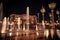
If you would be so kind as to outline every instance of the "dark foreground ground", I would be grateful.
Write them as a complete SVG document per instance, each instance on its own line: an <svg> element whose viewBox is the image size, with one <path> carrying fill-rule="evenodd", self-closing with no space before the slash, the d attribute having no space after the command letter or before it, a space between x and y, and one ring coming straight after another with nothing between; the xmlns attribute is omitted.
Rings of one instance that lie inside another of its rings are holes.
<svg viewBox="0 0 60 40"><path fill-rule="evenodd" d="M60 40L60 38L55 34L53 37L53 39L49 34L48 38L44 37L40 37L38 36L39 37L32 35L26 35L28 36L24 35L14 36L1 36L0 34L0 40Z"/></svg>

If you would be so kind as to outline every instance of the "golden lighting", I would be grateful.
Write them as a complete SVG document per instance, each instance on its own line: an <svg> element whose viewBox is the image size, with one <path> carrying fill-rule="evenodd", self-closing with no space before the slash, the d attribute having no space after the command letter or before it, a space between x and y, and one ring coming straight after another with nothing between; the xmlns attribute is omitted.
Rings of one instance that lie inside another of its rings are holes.
<svg viewBox="0 0 60 40"><path fill-rule="evenodd" d="M49 30L51 31L51 36L53 39L54 31L53 29Z"/></svg>
<svg viewBox="0 0 60 40"><path fill-rule="evenodd" d="M58 19L56 22L56 25L59 25Z"/></svg>
<svg viewBox="0 0 60 40"><path fill-rule="evenodd" d="M45 26L44 21L42 19L42 24L44 28Z"/></svg>
<svg viewBox="0 0 60 40"><path fill-rule="evenodd" d="M43 13L45 12L45 9L42 5L41 11L40 9L41 13Z"/></svg>
<svg viewBox="0 0 60 40"><path fill-rule="evenodd" d="M17 37L19 34L17 31L16 33Z"/></svg>
<svg viewBox="0 0 60 40"><path fill-rule="evenodd" d="M39 32L36 32L36 35L39 36Z"/></svg>
<svg viewBox="0 0 60 40"><path fill-rule="evenodd" d="M57 29L56 31L59 38L60 38L60 30Z"/></svg>
<svg viewBox="0 0 60 40"><path fill-rule="evenodd" d="M12 36L12 33L10 31L9 36Z"/></svg>
<svg viewBox="0 0 60 40"><path fill-rule="evenodd" d="M56 13L59 15L59 11L57 9Z"/></svg>
<svg viewBox="0 0 60 40"><path fill-rule="evenodd" d="M7 22L6 17L4 17L2 27L1 33L5 33L6 31L5 32L6 28L6 24Z"/></svg>
<svg viewBox="0 0 60 40"><path fill-rule="evenodd" d="M56 13L58 16L59 19L59 13L60 13L57 9Z"/></svg>
<svg viewBox="0 0 60 40"><path fill-rule="evenodd" d="M56 5L57 4L53 2L53 3L48 4L50 9L54 9Z"/></svg>
<svg viewBox="0 0 60 40"><path fill-rule="evenodd" d="M12 27L14 24L14 22L10 23L10 25L11 29L8 31L12 31L13 27Z"/></svg>
<svg viewBox="0 0 60 40"><path fill-rule="evenodd" d="M52 17L52 14L50 12L49 16Z"/></svg>
<svg viewBox="0 0 60 40"><path fill-rule="evenodd" d="M18 28L20 31L20 23L21 25L20 21L20 17L18 17L17 22Z"/></svg>
<svg viewBox="0 0 60 40"><path fill-rule="evenodd" d="M27 32L29 29L29 7L27 7L27 13L26 11L27 15L26 17L27 17L26 21L27 27Z"/></svg>
<svg viewBox="0 0 60 40"><path fill-rule="evenodd" d="M23 24L23 31L25 31L25 24Z"/></svg>
<svg viewBox="0 0 60 40"><path fill-rule="evenodd" d="M36 31L38 31L38 26L36 24Z"/></svg>
<svg viewBox="0 0 60 40"><path fill-rule="evenodd" d="M44 33L44 34L48 39L49 34L49 30L47 28Z"/></svg>

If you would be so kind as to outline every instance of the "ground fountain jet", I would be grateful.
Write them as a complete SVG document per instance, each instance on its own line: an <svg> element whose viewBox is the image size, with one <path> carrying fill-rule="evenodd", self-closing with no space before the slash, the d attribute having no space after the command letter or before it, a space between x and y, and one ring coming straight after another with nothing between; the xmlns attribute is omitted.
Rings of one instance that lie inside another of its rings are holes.
<svg viewBox="0 0 60 40"><path fill-rule="evenodd" d="M51 36L53 39L54 33L54 29L49 30L51 31Z"/></svg>
<svg viewBox="0 0 60 40"><path fill-rule="evenodd" d="M18 17L17 22L18 26L18 30L20 30L20 23L21 25L20 21L21 23L20 17Z"/></svg>
<svg viewBox="0 0 60 40"><path fill-rule="evenodd" d="M49 34L49 30L47 28L44 32L45 37L48 38Z"/></svg>
<svg viewBox="0 0 60 40"><path fill-rule="evenodd" d="M25 24L23 24L23 31L25 31Z"/></svg>
<svg viewBox="0 0 60 40"><path fill-rule="evenodd" d="M29 7L27 7L27 11L26 14L27 12L26 16L26 20L27 28L27 32L29 29Z"/></svg>
<svg viewBox="0 0 60 40"><path fill-rule="evenodd" d="M57 29L56 32L58 37L60 38L60 30Z"/></svg>
<svg viewBox="0 0 60 40"><path fill-rule="evenodd" d="M6 33L6 27L7 23L6 25L7 21L7 19L8 18L4 17L2 25L2 28L1 32L2 34Z"/></svg>
<svg viewBox="0 0 60 40"><path fill-rule="evenodd" d="M36 24L36 31L38 31L38 26Z"/></svg>
<svg viewBox="0 0 60 40"><path fill-rule="evenodd" d="M34 30L38 31L39 29L38 30L39 20L39 13L37 13L38 19L36 22L37 22L36 27L36 29Z"/></svg>
<svg viewBox="0 0 60 40"><path fill-rule="evenodd" d="M7 25L6 30L10 30L9 24L10 26L9 18L8 16L7 21L7 23L6 27Z"/></svg>

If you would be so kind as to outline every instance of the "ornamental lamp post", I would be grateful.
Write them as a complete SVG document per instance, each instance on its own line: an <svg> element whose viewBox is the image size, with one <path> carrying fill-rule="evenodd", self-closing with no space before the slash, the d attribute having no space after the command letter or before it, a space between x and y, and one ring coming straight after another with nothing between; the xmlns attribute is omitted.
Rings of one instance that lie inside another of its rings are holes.
<svg viewBox="0 0 60 40"><path fill-rule="evenodd" d="M43 19L42 22L43 30L44 38L45 40L45 27L44 18L45 8L42 6L41 10L40 10L42 14Z"/></svg>
<svg viewBox="0 0 60 40"><path fill-rule="evenodd" d="M48 5L51 10L51 13L52 17L51 15L52 25L52 29L50 30L51 34L52 39L53 38L55 26L54 21L54 8L56 7L56 3L53 2L53 3L48 4Z"/></svg>
<svg viewBox="0 0 60 40"><path fill-rule="evenodd" d="M54 10L52 10L56 7L56 3L53 2L53 3L48 4L49 8L51 9L51 13L52 17L51 16L52 22L52 23L54 27L51 28L55 28L54 23Z"/></svg>
<svg viewBox="0 0 60 40"><path fill-rule="evenodd" d="M44 18L45 8L42 6L41 10L40 10L42 14L43 19L42 22L43 27L45 30Z"/></svg>

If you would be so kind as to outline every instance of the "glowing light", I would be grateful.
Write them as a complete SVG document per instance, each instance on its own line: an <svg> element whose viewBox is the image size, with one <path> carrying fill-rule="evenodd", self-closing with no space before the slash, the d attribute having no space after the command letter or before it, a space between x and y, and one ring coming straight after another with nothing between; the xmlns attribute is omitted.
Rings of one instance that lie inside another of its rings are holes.
<svg viewBox="0 0 60 40"><path fill-rule="evenodd" d="M10 31L9 36L12 36L12 33Z"/></svg>
<svg viewBox="0 0 60 40"><path fill-rule="evenodd" d="M6 19L8 18L4 17L2 27L1 33L5 33L6 32L5 29L6 31L6 26L7 20Z"/></svg>
<svg viewBox="0 0 60 40"><path fill-rule="evenodd" d="M60 38L60 30L57 29L56 31L59 38Z"/></svg>
<svg viewBox="0 0 60 40"><path fill-rule="evenodd" d="M26 18L27 16L26 22L27 20L27 30L29 30L29 7L27 7L27 15Z"/></svg>
<svg viewBox="0 0 60 40"><path fill-rule="evenodd" d="M57 4L53 2L53 3L48 4L50 9L54 9L56 5Z"/></svg>
<svg viewBox="0 0 60 40"><path fill-rule="evenodd" d="M58 10L56 11L57 15L59 15L59 11Z"/></svg>
<svg viewBox="0 0 60 40"><path fill-rule="evenodd" d="M38 29L37 24L36 26L36 32Z"/></svg>
<svg viewBox="0 0 60 40"><path fill-rule="evenodd" d="M23 31L25 31L25 25L23 25Z"/></svg>
<svg viewBox="0 0 60 40"><path fill-rule="evenodd" d="M12 31L12 29L8 30L11 31Z"/></svg>
<svg viewBox="0 0 60 40"><path fill-rule="evenodd" d="M12 31L13 28L14 30L14 27L12 27L14 24L14 22L10 23L10 25L11 29L8 31Z"/></svg>
<svg viewBox="0 0 60 40"><path fill-rule="evenodd" d="M54 32L53 28L52 30L51 28L51 36L53 39Z"/></svg>
<svg viewBox="0 0 60 40"><path fill-rule="evenodd" d="M19 34L17 31L16 33L17 37Z"/></svg>
<svg viewBox="0 0 60 40"><path fill-rule="evenodd" d="M45 7L44 9L43 5L40 11L43 13L45 12Z"/></svg>
<svg viewBox="0 0 60 40"><path fill-rule="evenodd" d="M18 20L17 25L18 23L18 28L20 31L20 23L21 25L20 21L20 17L18 17L17 22Z"/></svg>
<svg viewBox="0 0 60 40"><path fill-rule="evenodd" d="M42 25L45 30L45 24L43 20L42 21Z"/></svg>
<svg viewBox="0 0 60 40"><path fill-rule="evenodd" d="M39 36L39 32L36 32L36 35Z"/></svg>
<svg viewBox="0 0 60 40"><path fill-rule="evenodd" d="M50 12L49 16L52 17L52 14Z"/></svg>
<svg viewBox="0 0 60 40"><path fill-rule="evenodd" d="M48 39L49 34L49 30L46 29L44 32L44 34Z"/></svg>

